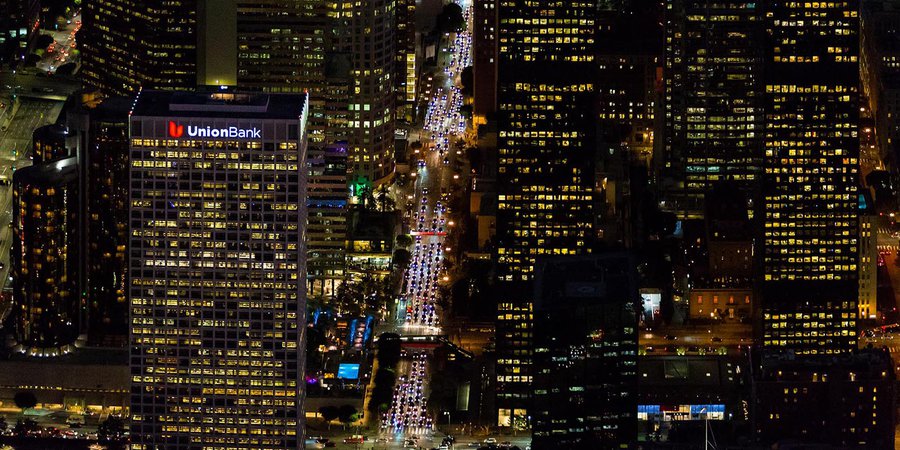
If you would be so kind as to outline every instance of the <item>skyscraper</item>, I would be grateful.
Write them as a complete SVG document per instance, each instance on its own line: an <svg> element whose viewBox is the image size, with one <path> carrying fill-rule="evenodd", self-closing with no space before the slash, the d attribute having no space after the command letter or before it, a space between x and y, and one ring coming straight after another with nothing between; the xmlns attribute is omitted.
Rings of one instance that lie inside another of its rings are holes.
<svg viewBox="0 0 900 450"><path fill-rule="evenodd" d="M394 92L395 67L394 63L395 47L394 28L395 2L387 0L362 0L354 3L344 3L344 8L339 11L336 27L343 30L333 43L335 49L350 56L350 76L352 86L348 94L347 142L349 146L351 176L356 183L363 179L377 185L389 180L395 170L394 145L396 96Z"/></svg>
<svg viewBox="0 0 900 450"><path fill-rule="evenodd" d="M422 64L417 55L416 4L416 0L403 0L395 3L395 27L394 31L395 43L395 57L394 66L396 71L394 77L397 94L397 120L412 121L416 108L418 88L418 78Z"/></svg>
<svg viewBox="0 0 900 450"><path fill-rule="evenodd" d="M573 255L589 253L593 235L593 201L596 122L594 115L595 81L594 49L595 5L589 2L543 3L516 1L498 5L498 200L496 248L497 275L502 297L498 298L496 356L498 424L521 427L527 422L532 368L531 356L533 303L531 285L536 257L547 255Z"/></svg>
<svg viewBox="0 0 900 450"><path fill-rule="evenodd" d="M197 0L98 0L84 3L82 13L83 27L78 39L82 53L82 68L83 80L86 87L96 89L107 95L133 95L139 88L184 90L196 86L197 74L197 13Z"/></svg>
<svg viewBox="0 0 900 450"><path fill-rule="evenodd" d="M0 64L16 63L25 54L32 37L38 29L39 23L39 14L40 6L38 0L0 0Z"/></svg>
<svg viewBox="0 0 900 450"><path fill-rule="evenodd" d="M128 337L128 307L126 291L128 228L129 180L129 152L128 115L134 99L123 97L113 97L104 100L99 106L70 111L67 116L68 127L78 134L78 152L83 184L83 212L80 222L85 232L82 237L83 250L79 264L82 269L83 291L86 297L88 316L88 345L125 347Z"/></svg>
<svg viewBox="0 0 900 450"><path fill-rule="evenodd" d="M133 447L141 450L210 448L295 449L302 446L305 353L306 125L308 106L305 95L239 94L224 89L209 93L142 92L135 102L130 121L131 151L131 178L129 294L131 304L132 424Z"/></svg>
<svg viewBox="0 0 900 450"><path fill-rule="evenodd" d="M637 434L637 310L640 302L634 260L625 253L600 256L560 256L539 260L536 270L535 295L533 445L539 449L573 450L577 449L622 448L635 441Z"/></svg>
<svg viewBox="0 0 900 450"><path fill-rule="evenodd" d="M308 162L309 171L308 190L308 258L307 265L310 297L330 298L335 294L339 281L343 279L345 266L348 211L347 168L347 147L345 143L336 143L315 152L310 151Z"/></svg>
<svg viewBox="0 0 900 450"><path fill-rule="evenodd" d="M704 194L718 181L732 181L748 192L758 187L758 177L761 169L762 105L761 65L762 59L760 13L762 1L668 0L666 12L665 75L663 153L664 163L663 176L666 207L685 219L702 216Z"/></svg>
<svg viewBox="0 0 900 450"><path fill-rule="evenodd" d="M859 81L858 1L853 0L831 2L768 2L765 18L765 106L763 199L761 207L762 233L758 254L761 259L762 345L769 349L793 351L798 354L830 354L848 352L856 348L859 247L858 197L859 145L857 132L859 117L858 93Z"/></svg>
<svg viewBox="0 0 900 450"><path fill-rule="evenodd" d="M348 111L351 86L351 56L336 45L349 30L338 26L342 4L310 0L277 1L269 0L241 1L229 0L237 6L232 10L235 15L237 47L235 76L239 87L278 93L299 93L308 90L310 108L307 126L309 140L308 153L309 181L308 280L310 297L329 298L344 277L345 265L343 244L346 238L348 150ZM211 2L204 17L214 17L207 22L222 20L221 2ZM219 35L211 32L210 37L215 41ZM216 81L208 78L207 83Z"/></svg>
<svg viewBox="0 0 900 450"><path fill-rule="evenodd" d="M488 116L493 116L497 108L497 77L498 49L497 34L498 30L497 5L497 0L477 0L473 6L473 25L472 42L474 98L473 105L473 120L478 124L483 124L487 122Z"/></svg>
<svg viewBox="0 0 900 450"><path fill-rule="evenodd" d="M10 259L12 268L15 332L18 351L34 355L49 356L67 352L82 332L85 316L79 289L78 245L79 187L77 158L62 156L43 163L36 158L34 165L17 170L13 177L13 226L14 236ZM36 145L65 148L65 140L68 136L68 130L51 125L37 130L35 134Z"/></svg>

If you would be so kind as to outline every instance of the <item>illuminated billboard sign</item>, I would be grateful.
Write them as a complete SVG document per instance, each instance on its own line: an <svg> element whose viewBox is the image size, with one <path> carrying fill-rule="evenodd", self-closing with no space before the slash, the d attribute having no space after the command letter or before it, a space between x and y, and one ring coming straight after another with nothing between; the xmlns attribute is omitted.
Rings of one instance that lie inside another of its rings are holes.
<svg viewBox="0 0 900 450"><path fill-rule="evenodd" d="M261 129L254 127L245 128L234 126L217 127L190 125L185 126L174 121L169 121L167 129L169 138L182 138L185 134L185 130L188 137L234 138L235 139L261 139Z"/></svg>
<svg viewBox="0 0 900 450"><path fill-rule="evenodd" d="M340 363L338 369L337 378L342 379L359 379L359 372L360 364L354 364Z"/></svg>

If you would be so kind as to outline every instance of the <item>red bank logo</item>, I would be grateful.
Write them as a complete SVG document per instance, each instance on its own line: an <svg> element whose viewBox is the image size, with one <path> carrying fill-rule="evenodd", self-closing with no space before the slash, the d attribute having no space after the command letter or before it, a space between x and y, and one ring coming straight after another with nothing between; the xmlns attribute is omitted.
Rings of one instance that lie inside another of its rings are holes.
<svg viewBox="0 0 900 450"><path fill-rule="evenodd" d="M261 129L255 127L247 128L239 128L235 126L228 126L217 128L206 126L186 125L188 126L178 124L174 121L168 121L168 136L172 138L181 138L185 133L189 137L235 138L246 139L261 139Z"/></svg>
<svg viewBox="0 0 900 450"><path fill-rule="evenodd" d="M176 124L174 121L168 121L168 133L170 137L175 138L179 138L183 135L184 131L184 126Z"/></svg>

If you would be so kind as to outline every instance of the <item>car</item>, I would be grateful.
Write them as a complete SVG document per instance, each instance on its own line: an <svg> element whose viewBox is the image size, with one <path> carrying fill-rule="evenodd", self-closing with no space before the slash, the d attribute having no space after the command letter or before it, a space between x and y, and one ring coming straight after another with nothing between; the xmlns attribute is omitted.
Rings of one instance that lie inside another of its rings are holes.
<svg viewBox="0 0 900 450"><path fill-rule="evenodd" d="M66 424L73 428L78 428L82 427L85 423L84 416L75 414L69 416L66 421Z"/></svg>
<svg viewBox="0 0 900 450"><path fill-rule="evenodd" d="M389 441L388 439L383 437L379 437L374 440L374 443L388 443Z"/></svg>
<svg viewBox="0 0 900 450"><path fill-rule="evenodd" d="M722 339L719 337L712 337L711 340L713 342L722 342Z"/></svg>
<svg viewBox="0 0 900 450"><path fill-rule="evenodd" d="M483 443L486 444L490 445L491 444L497 444L497 439L492 437L490 437L483 440Z"/></svg>
<svg viewBox="0 0 900 450"><path fill-rule="evenodd" d="M472 442L468 444L468 447L475 448L481 447L482 445L481 443L477 442Z"/></svg>
<svg viewBox="0 0 900 450"><path fill-rule="evenodd" d="M348 444L363 443L366 439L364 436L360 435L353 435L353 436L343 439L343 442Z"/></svg>
<svg viewBox="0 0 900 450"><path fill-rule="evenodd" d="M665 335L664 338L666 340L677 340L678 338L677 336L671 335Z"/></svg>

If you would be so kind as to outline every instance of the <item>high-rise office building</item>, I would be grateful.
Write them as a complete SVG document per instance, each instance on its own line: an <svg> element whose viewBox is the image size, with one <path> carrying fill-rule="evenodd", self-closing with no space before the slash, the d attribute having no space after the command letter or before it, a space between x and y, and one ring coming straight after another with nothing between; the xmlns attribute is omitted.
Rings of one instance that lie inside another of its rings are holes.
<svg viewBox="0 0 900 450"><path fill-rule="evenodd" d="M54 162L70 156L69 142L74 136L66 126L61 124L51 124L35 129L32 135L32 160L34 165L39 165Z"/></svg>
<svg viewBox="0 0 900 450"><path fill-rule="evenodd" d="M394 18L396 11L394 2L387 0L364 0L347 4L339 12L336 27L342 30L333 43L334 48L350 56L350 77L352 85L348 95L347 143L349 147L351 177L356 183L364 179L374 184L382 184L393 176L395 167L394 146L396 94L394 96L395 58Z"/></svg>
<svg viewBox="0 0 900 450"><path fill-rule="evenodd" d="M68 127L78 133L77 150L81 167L83 201L82 228L86 231L81 239L84 250L81 255L83 291L86 296L88 316L88 344L109 347L125 347L128 337L128 306L126 294L129 186L129 153L128 116L134 99L124 97L111 97L97 106L69 111L67 118Z"/></svg>
<svg viewBox="0 0 900 450"><path fill-rule="evenodd" d="M859 288L858 308L859 319L878 319L878 300L877 296L878 280L878 270L877 261L879 257L877 231L878 216L875 212L874 202L871 195L864 190L859 193Z"/></svg>
<svg viewBox="0 0 900 450"><path fill-rule="evenodd" d="M891 0L866 0L861 3L860 67L861 71L863 92L868 99L868 105L860 106L871 106L871 112L875 120L875 136L881 159L889 164L897 160L900 147L900 123L896 119L900 111L900 4Z"/></svg>
<svg viewBox="0 0 900 450"><path fill-rule="evenodd" d="M493 116L497 108L497 80L498 46L497 35L498 29L497 0L478 0L473 3L473 31L472 35L473 79L473 121L478 125L486 123L489 116Z"/></svg>
<svg viewBox="0 0 900 450"><path fill-rule="evenodd" d="M597 116L599 120L597 163L596 172L597 190L596 233L606 243L629 248L639 241L633 207L641 202L639 198L645 190L638 181L647 177L654 148L659 89L661 85L662 37L663 28L661 24L662 11L659 2L630 1L606 6L598 15L598 50L597 61L599 86L597 90Z"/></svg>
<svg viewBox="0 0 900 450"><path fill-rule="evenodd" d="M734 181L749 192L758 186L758 177L761 169L762 107L761 63L762 59L760 13L763 3L757 1L667 0L666 16L664 84L663 183L665 206L683 218L701 217L703 210L703 195L718 181Z"/></svg>
<svg viewBox="0 0 900 450"><path fill-rule="evenodd" d="M573 255L589 253L594 236L593 225L595 134L595 5L588 2L551 3L506 2L498 5L498 198L496 247L497 275L502 296L498 298L496 333L496 365L498 424L521 426L527 421L533 372L531 358L533 303L531 286L536 258L546 255Z"/></svg>
<svg viewBox="0 0 900 450"><path fill-rule="evenodd" d="M832 354L852 351L856 346L859 248L858 195L859 172L858 105L859 71L858 2L854 0L831 2L769 2L765 15L765 89L764 170L761 209L762 233L757 254L761 260L762 344L768 349L793 351L797 354Z"/></svg>
<svg viewBox="0 0 900 450"><path fill-rule="evenodd" d="M418 78L422 63L417 54L416 7L416 0L402 0L395 3L395 57L394 66L396 71L394 77L397 95L397 120L404 120L411 122L417 109Z"/></svg>
<svg viewBox="0 0 900 450"><path fill-rule="evenodd" d="M14 237L10 256L13 292L16 350L32 355L52 356L67 352L82 332L85 316L80 295L78 256L79 176L77 157L63 157L16 170L13 177L13 227ZM43 140L42 145L64 144L68 131L51 126L39 129L35 133L35 141ZM65 135L60 136L59 131L65 131Z"/></svg>
<svg viewBox="0 0 900 450"><path fill-rule="evenodd" d="M242 94L223 89L210 93L181 93L145 91L136 98L130 121L131 154L129 299L131 305L132 425L133 447L142 450L161 448L172 449L295 449L302 446L305 348L306 135L307 101L303 95Z"/></svg>
<svg viewBox="0 0 900 450"><path fill-rule="evenodd" d="M308 131L309 181L309 217L308 268L309 296L328 298L344 277L345 262L343 247L335 250L334 243L346 240L345 218L347 210L347 145L336 145L348 140L348 110L353 80L351 76L352 55L338 45L351 30L339 24L345 7L350 8L349 4L302 0L285 1L263 0L241 1L235 0L201 1L199 14L198 77L201 85L236 85L241 89L278 93L309 93ZM237 48L220 45L223 40L237 42ZM345 152L334 152L338 148L343 148Z"/></svg>
<svg viewBox="0 0 900 450"><path fill-rule="evenodd" d="M348 212L348 193L346 180L347 168L347 147L344 142L326 146L323 151L310 152L308 159L309 174L308 185L308 258L307 265L310 297L329 298L334 296L340 280L344 279Z"/></svg>
<svg viewBox="0 0 900 450"><path fill-rule="evenodd" d="M78 39L82 53L82 67L83 81L86 87L99 90L107 95L133 95L139 88L185 90L197 85L197 0L98 0L84 3L82 14L83 26Z"/></svg>
<svg viewBox="0 0 900 450"><path fill-rule="evenodd" d="M15 64L24 56L32 37L39 28L39 12L40 6L38 0L0 0L0 63L7 64Z"/></svg>
<svg viewBox="0 0 900 450"><path fill-rule="evenodd" d="M612 254L600 256L560 256L538 261L535 278L533 444L535 448L564 450L610 448L625 448L637 438L637 311L640 303L635 261L626 254Z"/></svg>

